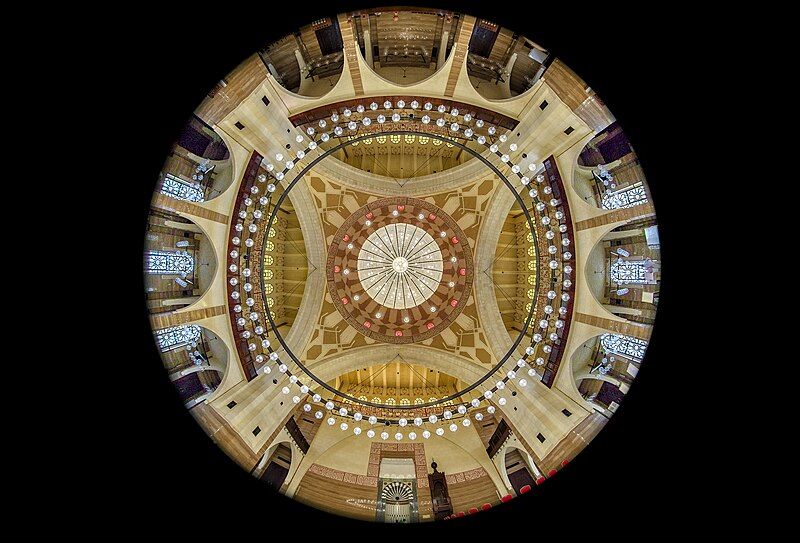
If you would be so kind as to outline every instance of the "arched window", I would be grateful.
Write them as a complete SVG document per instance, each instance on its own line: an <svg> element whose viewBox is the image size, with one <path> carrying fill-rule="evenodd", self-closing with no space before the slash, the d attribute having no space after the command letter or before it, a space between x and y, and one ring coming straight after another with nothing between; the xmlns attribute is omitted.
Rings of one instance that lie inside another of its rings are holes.
<svg viewBox="0 0 800 543"><path fill-rule="evenodd" d="M413 144L416 139L416 136L414 135L413 135L408 134L404 135L404 140L406 144Z"/></svg>
<svg viewBox="0 0 800 543"><path fill-rule="evenodd" d="M444 142L440 139L433 139L432 143L433 143L434 146L439 146Z"/></svg>
<svg viewBox="0 0 800 543"><path fill-rule="evenodd" d="M400 142L400 135L396 134L392 134L391 136L390 134L390 139L391 143L395 144L399 144Z"/></svg>
<svg viewBox="0 0 800 543"><path fill-rule="evenodd" d="M615 283L620 284L642 284L647 283L647 272L652 270L652 264L646 260L625 260L619 259L611 263L610 268L610 280Z"/></svg>
<svg viewBox="0 0 800 543"><path fill-rule="evenodd" d="M429 402L436 402L437 400L438 399L434 397L430 397L429 400Z"/></svg>
<svg viewBox="0 0 800 543"><path fill-rule="evenodd" d="M425 402L424 401L422 398L416 398L414 401L414 405L419 405Z"/></svg>
<svg viewBox="0 0 800 543"><path fill-rule="evenodd" d="M166 174L162 184L161 193L177 199L195 202L200 202L204 201L204 193L199 183L191 183L171 174Z"/></svg>
<svg viewBox="0 0 800 543"><path fill-rule="evenodd" d="M357 398L361 401L367 401L367 397L362 395Z"/></svg>
<svg viewBox="0 0 800 543"><path fill-rule="evenodd" d="M378 404L382 403L380 398L378 397L373 397L372 399L372 403L374 403Z"/></svg>
<svg viewBox="0 0 800 543"><path fill-rule="evenodd" d="M387 398L385 402L386 405L392 405L392 406L396 405L396 403L395 398Z"/></svg>
<svg viewBox="0 0 800 543"><path fill-rule="evenodd" d="M639 360L643 358L648 343L641 339L628 336L607 333L600 336L600 343L607 353L613 354L617 354L633 358Z"/></svg>
<svg viewBox="0 0 800 543"><path fill-rule="evenodd" d="M192 273L194 266L194 261L192 256L188 253L184 251L166 251L154 250L145 252L145 273L154 274L180 274L181 272Z"/></svg>
<svg viewBox="0 0 800 543"><path fill-rule="evenodd" d="M379 144L385 144L386 142L387 136L383 135L381 136L376 136L376 142Z"/></svg>
<svg viewBox="0 0 800 543"><path fill-rule="evenodd" d="M155 336L159 347L162 352L186 346L192 342L199 340L201 333L200 327L196 325L184 325L186 326L173 327L156 331Z"/></svg>
<svg viewBox="0 0 800 543"><path fill-rule="evenodd" d="M425 145L429 142L430 138L431 137L425 136L419 136L418 140L420 144Z"/></svg>
<svg viewBox="0 0 800 543"><path fill-rule="evenodd" d="M403 406L409 406L410 404L410 402L408 398L402 398L400 401L400 405Z"/></svg>
<svg viewBox="0 0 800 543"><path fill-rule="evenodd" d="M613 192L608 192L603 195L601 205L602 209L616 209L632 207L643 204L647 202L647 196L642 182L638 182L633 185L618 190Z"/></svg>

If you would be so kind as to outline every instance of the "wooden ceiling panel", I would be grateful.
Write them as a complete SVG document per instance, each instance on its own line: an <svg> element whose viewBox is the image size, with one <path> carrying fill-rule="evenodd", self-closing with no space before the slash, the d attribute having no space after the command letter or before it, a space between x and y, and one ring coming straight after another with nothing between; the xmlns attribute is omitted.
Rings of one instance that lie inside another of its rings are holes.
<svg viewBox="0 0 800 543"><path fill-rule="evenodd" d="M314 29L311 25L307 25L300 28L300 39L305 49L303 52L304 57L307 61L316 59L322 56L321 49Z"/></svg>
<svg viewBox="0 0 800 543"><path fill-rule="evenodd" d="M389 394L394 389L396 395L399 394L399 390L404 389L445 387L454 390L457 384L456 378L427 367L415 364L409 364L398 358L384 363L363 367L339 377L338 381L340 389L346 389L351 386L385 388Z"/></svg>
<svg viewBox="0 0 800 543"><path fill-rule="evenodd" d="M265 52L268 61L272 63L282 80L284 87L293 92L300 88L300 69L294 51L300 47L294 34L290 34L268 46Z"/></svg>
<svg viewBox="0 0 800 543"><path fill-rule="evenodd" d="M510 56L510 50L514 44L515 38L514 39L515 34L507 28L501 28L498 33L496 40L492 48L489 58L494 61L504 66Z"/></svg>
<svg viewBox="0 0 800 543"><path fill-rule="evenodd" d="M534 77L540 68L541 63L532 59L529 55L531 48L530 44L526 44L524 39L521 39L516 42L515 47L513 52L517 54L517 58L511 72L511 76L510 87L513 95L520 94L525 91L530 87L528 80Z"/></svg>
<svg viewBox="0 0 800 543"><path fill-rule="evenodd" d="M398 11L398 21L393 20L392 12L383 12L380 17L374 15L379 53L381 60L385 59L388 53L396 52L401 55L406 54L410 57L418 58L423 57L426 61L419 64L426 64L430 62L433 49L437 45L437 28L443 23L443 18L434 13L425 13L410 11Z"/></svg>

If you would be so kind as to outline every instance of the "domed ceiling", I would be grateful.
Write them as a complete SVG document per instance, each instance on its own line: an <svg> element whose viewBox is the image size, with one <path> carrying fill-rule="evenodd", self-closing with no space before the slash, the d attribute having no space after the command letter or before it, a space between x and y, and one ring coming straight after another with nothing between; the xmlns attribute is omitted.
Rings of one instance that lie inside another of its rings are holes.
<svg viewBox="0 0 800 543"><path fill-rule="evenodd" d="M660 257L657 225L644 174L630 142L600 98L552 53L520 34L467 14L423 8L360 11L319 18L243 61L205 99L160 172L148 222L145 267L148 307L161 355L181 397L198 422L233 460L279 492L327 512L374 521L400 523L458 519L533 491L563 469L612 416L641 367L658 301Z"/></svg>

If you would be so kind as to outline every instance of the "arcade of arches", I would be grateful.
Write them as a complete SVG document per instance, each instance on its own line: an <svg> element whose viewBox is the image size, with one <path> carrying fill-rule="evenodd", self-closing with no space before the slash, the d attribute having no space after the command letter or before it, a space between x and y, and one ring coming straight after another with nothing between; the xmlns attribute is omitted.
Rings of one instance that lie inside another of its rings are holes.
<svg viewBox="0 0 800 543"><path fill-rule="evenodd" d="M425 522L475 514L545 485L597 434L619 406L641 368L658 305L661 261L657 222L645 176L631 142L595 92L551 52L514 31L464 13L411 7L367 10L322 17L251 55L210 91L178 137L159 174L147 224L144 261L146 296L154 337L171 380L196 421L231 459L269 486L308 505L340 515L381 522Z"/></svg>

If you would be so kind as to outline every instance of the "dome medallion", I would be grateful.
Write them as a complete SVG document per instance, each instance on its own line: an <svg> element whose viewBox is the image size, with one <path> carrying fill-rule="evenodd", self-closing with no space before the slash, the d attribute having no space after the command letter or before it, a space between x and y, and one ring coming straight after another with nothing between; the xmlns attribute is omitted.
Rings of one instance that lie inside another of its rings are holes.
<svg viewBox="0 0 800 543"><path fill-rule="evenodd" d="M361 333L375 340L388 343L413 343L433 337L452 324L469 301L473 277L472 255L467 238L452 218L435 205L423 200L407 197L391 197L374 201L353 213L338 230L329 248L327 264L327 283L334 305L348 323Z"/></svg>

